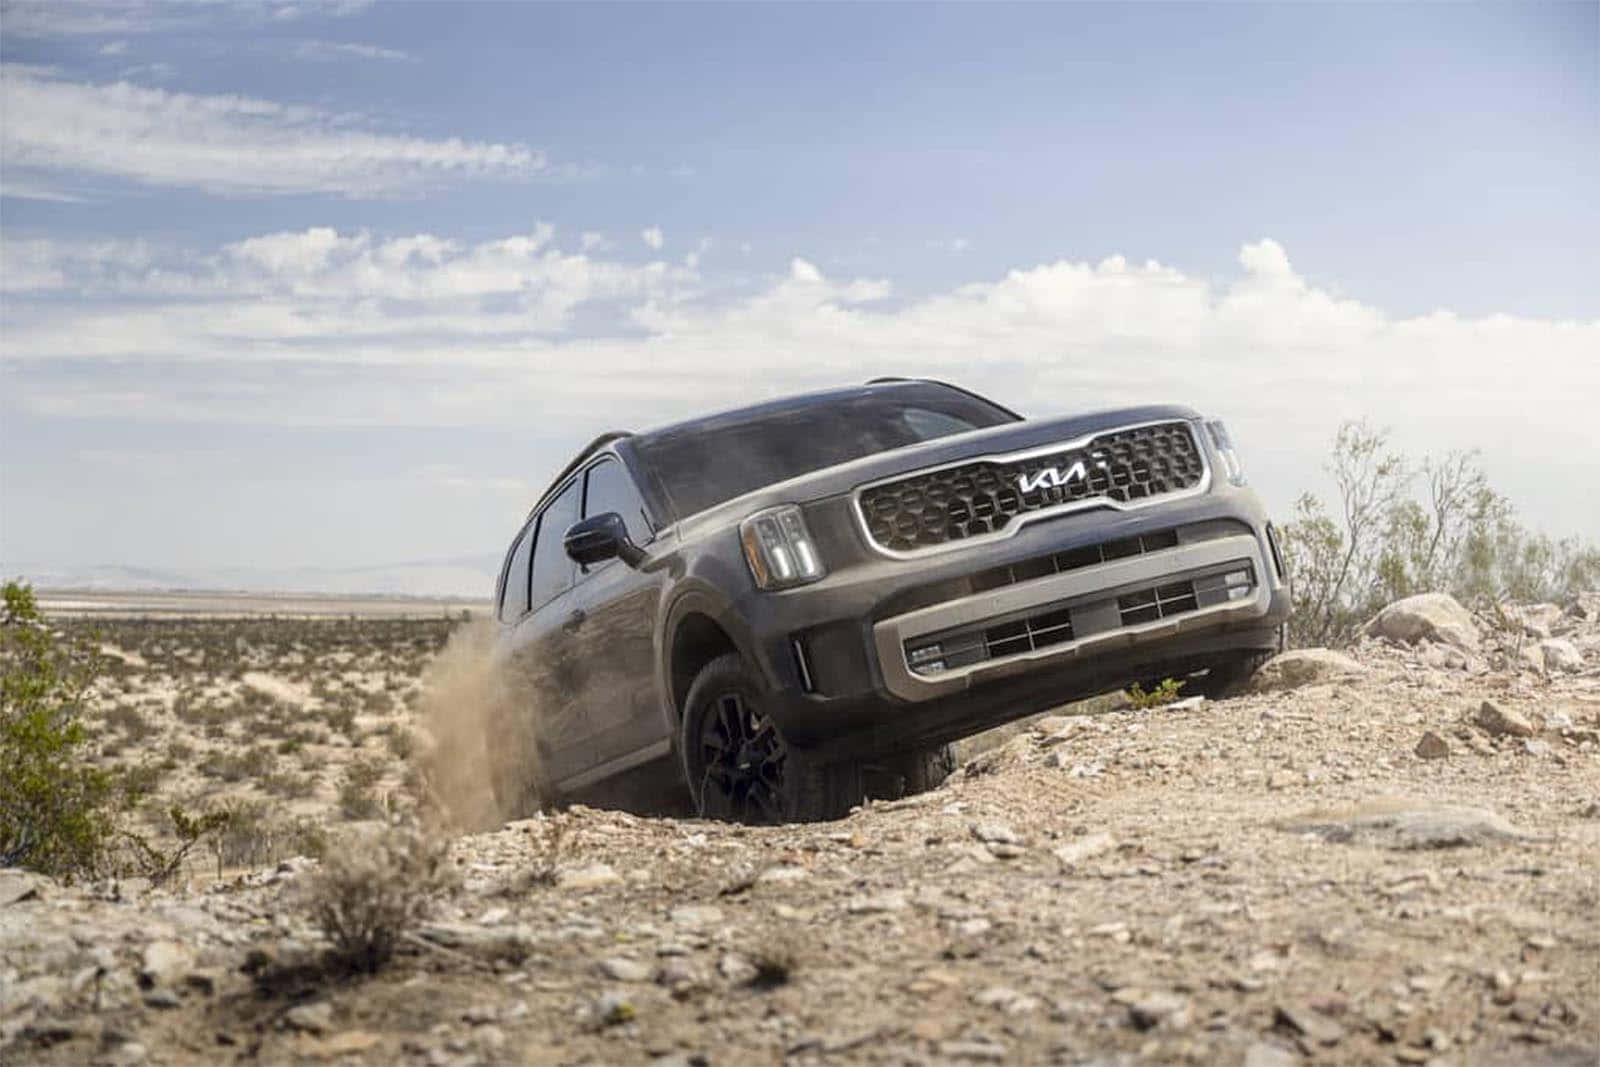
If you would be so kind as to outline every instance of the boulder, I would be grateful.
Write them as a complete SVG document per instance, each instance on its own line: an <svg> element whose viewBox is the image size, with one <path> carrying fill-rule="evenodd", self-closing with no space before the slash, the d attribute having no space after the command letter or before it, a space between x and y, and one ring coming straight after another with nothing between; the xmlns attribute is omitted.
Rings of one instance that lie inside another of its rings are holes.
<svg viewBox="0 0 1600 1067"><path fill-rule="evenodd" d="M1550 673L1580 671L1584 665L1582 655L1571 641L1557 638L1542 640L1538 646L1543 659L1545 670Z"/></svg>
<svg viewBox="0 0 1600 1067"><path fill-rule="evenodd" d="M1306 685L1364 674L1367 670L1362 664L1345 654L1324 648L1305 648L1287 651L1272 658L1257 671L1251 682L1251 689L1260 692L1298 688Z"/></svg>
<svg viewBox="0 0 1600 1067"><path fill-rule="evenodd" d="M1473 722L1487 733L1496 736L1530 737L1536 732L1533 726L1524 716L1509 708L1505 708L1486 700L1481 705L1473 717Z"/></svg>
<svg viewBox="0 0 1600 1067"><path fill-rule="evenodd" d="M1388 605L1367 625L1366 632L1370 636L1387 638L1405 644L1413 644L1423 639L1445 643L1466 651L1477 651L1480 638L1478 628L1470 613L1450 595L1442 593L1427 593L1405 598Z"/></svg>

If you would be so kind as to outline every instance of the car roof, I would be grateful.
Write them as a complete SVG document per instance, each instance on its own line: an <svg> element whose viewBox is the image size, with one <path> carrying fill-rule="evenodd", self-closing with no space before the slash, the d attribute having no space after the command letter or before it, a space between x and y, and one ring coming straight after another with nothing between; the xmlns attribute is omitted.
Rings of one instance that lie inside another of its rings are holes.
<svg viewBox="0 0 1600 1067"><path fill-rule="evenodd" d="M629 431L615 430L600 434L581 450L551 481L535 500L530 512L537 511L551 494L596 454L627 438L661 436L690 431L701 425L724 419L747 419L905 387L933 385L953 390L978 399L1020 420L1022 416L990 399L950 383L932 379L893 377L880 377L862 384L789 395L751 405L709 413L666 425L638 434Z"/></svg>

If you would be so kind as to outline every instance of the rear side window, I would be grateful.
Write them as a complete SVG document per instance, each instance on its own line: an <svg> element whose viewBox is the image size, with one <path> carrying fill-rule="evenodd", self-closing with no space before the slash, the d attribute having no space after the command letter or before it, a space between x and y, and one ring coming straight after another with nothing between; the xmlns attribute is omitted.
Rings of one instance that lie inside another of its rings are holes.
<svg viewBox="0 0 1600 1067"><path fill-rule="evenodd" d="M563 543L564 534L579 518L579 480L575 479L550 501L541 513L538 525L539 533L533 552L531 585L531 606L536 609L568 588L572 583L575 564L566 554Z"/></svg>
<svg viewBox="0 0 1600 1067"><path fill-rule="evenodd" d="M531 555L534 541L535 525L531 523L519 536L510 553L500 605L500 618L504 621L512 621L529 611L528 591Z"/></svg>
<svg viewBox="0 0 1600 1067"><path fill-rule="evenodd" d="M643 545L652 536L642 500L626 470L617 461L608 459L591 467L588 473L584 512L585 518L614 511L621 516L627 528L630 540L637 545Z"/></svg>

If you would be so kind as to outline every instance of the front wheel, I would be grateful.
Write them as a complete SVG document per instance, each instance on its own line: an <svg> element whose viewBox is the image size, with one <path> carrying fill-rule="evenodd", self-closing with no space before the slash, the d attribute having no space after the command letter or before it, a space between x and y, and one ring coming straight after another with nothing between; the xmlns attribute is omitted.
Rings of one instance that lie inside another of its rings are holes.
<svg viewBox="0 0 1600 1067"><path fill-rule="evenodd" d="M713 660L698 672L685 699L679 739L679 752L695 809L703 817L755 823L780 823L821 820L841 816L860 800L860 773L849 767L823 765L804 752L791 748L766 710L764 691L737 653L730 653Z"/></svg>

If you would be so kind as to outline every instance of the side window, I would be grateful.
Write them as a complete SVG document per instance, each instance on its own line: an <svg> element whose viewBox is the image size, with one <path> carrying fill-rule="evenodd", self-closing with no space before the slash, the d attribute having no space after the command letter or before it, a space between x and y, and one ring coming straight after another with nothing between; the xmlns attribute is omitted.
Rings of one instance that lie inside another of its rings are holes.
<svg viewBox="0 0 1600 1067"><path fill-rule="evenodd" d="M528 595L530 562L536 524L531 522L521 533L511 549L500 605L500 618L504 621L514 621L529 609Z"/></svg>
<svg viewBox="0 0 1600 1067"><path fill-rule="evenodd" d="M625 469L615 460L607 459L589 468L583 513L585 518L608 512L616 512L624 519L630 539L637 545L642 545L648 541L651 535L642 500Z"/></svg>
<svg viewBox="0 0 1600 1067"><path fill-rule="evenodd" d="M548 503L541 513L538 536L532 552L531 605L535 610L571 586L575 564L566 554L563 544L564 533L579 519L579 496L581 482L577 478Z"/></svg>

